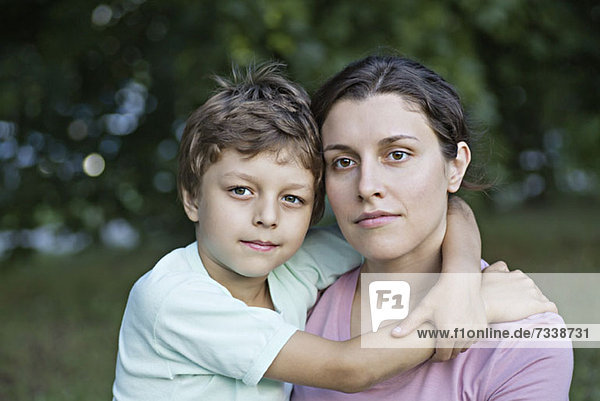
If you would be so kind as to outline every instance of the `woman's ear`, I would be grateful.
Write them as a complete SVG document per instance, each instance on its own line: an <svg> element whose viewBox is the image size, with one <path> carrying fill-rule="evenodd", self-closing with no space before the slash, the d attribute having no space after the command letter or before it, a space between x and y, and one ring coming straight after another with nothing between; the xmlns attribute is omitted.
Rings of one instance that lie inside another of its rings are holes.
<svg viewBox="0 0 600 401"><path fill-rule="evenodd" d="M184 189L182 192L183 198L182 200L185 212L189 219L193 222L198 222L198 198L190 194L190 192Z"/></svg>
<svg viewBox="0 0 600 401"><path fill-rule="evenodd" d="M448 162L448 167L447 171L448 179L448 192L453 193L457 192L460 187L468 166L471 160L471 154L469 146L463 141L462 141L457 144L457 153L456 157Z"/></svg>

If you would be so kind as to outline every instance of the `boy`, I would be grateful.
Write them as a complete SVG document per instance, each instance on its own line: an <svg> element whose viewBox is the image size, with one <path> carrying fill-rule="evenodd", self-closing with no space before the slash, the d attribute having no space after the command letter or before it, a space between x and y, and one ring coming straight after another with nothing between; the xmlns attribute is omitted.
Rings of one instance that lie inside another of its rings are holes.
<svg viewBox="0 0 600 401"><path fill-rule="evenodd" d="M320 140L305 91L278 74L277 65L266 64L238 82L217 79L222 88L189 118L181 143L178 187L187 217L195 224L196 242L167 254L133 286L127 305L119 337L119 347L113 395L115 400L286 400L291 387L280 382L285 381L346 391L359 391L378 381L422 362L432 354L433 340L423 340L423 349L360 349L360 338L344 342L334 342L299 331L304 328L306 312L315 302L318 291L330 285L338 276L361 263L361 258L334 229L320 229L310 233L299 251L309 225L321 217L324 205ZM468 247L456 253L479 269L479 248L463 238L460 242ZM415 336L392 340L389 327L372 334L380 341L416 341ZM478 233L469 220L467 238L478 244Z"/></svg>
<svg viewBox="0 0 600 401"><path fill-rule="evenodd" d="M246 82L236 84L217 78L222 89L190 116L182 140L179 161L179 191L186 213L195 226L197 242L167 255L134 285L129 298L120 334L114 395L117 400L199 399L232 400L285 399L288 392L281 382L264 379L256 386L276 355L298 328L304 327L307 309L315 302L318 289L332 283L337 276L361 262L361 257L339 236L323 230L309 239L308 251L299 254L286 265L267 276L272 270L292 257L301 245L310 223L320 218L324 207L320 142L305 92L278 74L276 65L266 65L247 75ZM319 260L310 260L310 254L319 255Z"/></svg>

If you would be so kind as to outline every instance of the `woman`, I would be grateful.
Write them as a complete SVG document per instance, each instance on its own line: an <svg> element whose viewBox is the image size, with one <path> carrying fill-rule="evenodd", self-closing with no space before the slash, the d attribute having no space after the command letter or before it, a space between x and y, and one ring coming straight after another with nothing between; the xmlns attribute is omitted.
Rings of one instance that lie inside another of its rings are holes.
<svg viewBox="0 0 600 401"><path fill-rule="evenodd" d="M470 138L459 97L451 86L434 72L411 60L394 57L369 57L350 65L331 79L315 93L312 108L321 130L326 168L326 187L329 200L342 232L351 245L366 258L361 266L343 276L324 293L307 323L307 331L334 340L345 340L361 334L360 315L361 295L359 273L439 273L441 269L441 246L445 231L448 196L462 187L475 187L463 178L471 159ZM405 373L381 383L362 393L350 394L299 386L295 387L292 400L334 400L338 399L383 400L455 400L459 399L530 400L567 400L573 365L572 348L472 348L449 361L437 363L429 361ZM552 312L528 317L527 324L563 323L560 317Z"/></svg>

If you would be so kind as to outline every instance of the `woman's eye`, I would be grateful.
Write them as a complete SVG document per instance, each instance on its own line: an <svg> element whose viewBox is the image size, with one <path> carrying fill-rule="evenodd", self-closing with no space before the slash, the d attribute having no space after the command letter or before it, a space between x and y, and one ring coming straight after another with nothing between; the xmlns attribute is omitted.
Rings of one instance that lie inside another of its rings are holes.
<svg viewBox="0 0 600 401"><path fill-rule="evenodd" d="M242 187L236 187L230 190L233 194L234 194L238 196L246 196L251 194L250 190L248 188Z"/></svg>
<svg viewBox="0 0 600 401"><path fill-rule="evenodd" d="M387 156L393 160L398 161L405 159L408 155L406 152L402 151L393 151Z"/></svg>
<svg viewBox="0 0 600 401"><path fill-rule="evenodd" d="M354 161L348 158L340 158L336 160L335 160L333 164L335 168L347 168L354 164Z"/></svg>
<svg viewBox="0 0 600 401"><path fill-rule="evenodd" d="M302 199L296 196L292 195L285 195L282 199L286 202L295 204L299 204L303 203Z"/></svg>

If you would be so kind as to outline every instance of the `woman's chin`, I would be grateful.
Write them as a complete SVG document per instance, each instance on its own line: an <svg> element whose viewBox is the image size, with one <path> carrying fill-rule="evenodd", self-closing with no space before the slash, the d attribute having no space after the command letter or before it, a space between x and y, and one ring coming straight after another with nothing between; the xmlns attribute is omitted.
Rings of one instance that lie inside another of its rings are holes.
<svg viewBox="0 0 600 401"><path fill-rule="evenodd" d="M404 252L398 244L395 246L384 246L381 244L368 247L361 247L364 252L358 251L363 255L367 261L375 262L380 264L389 263L396 261L405 256L409 252Z"/></svg>

